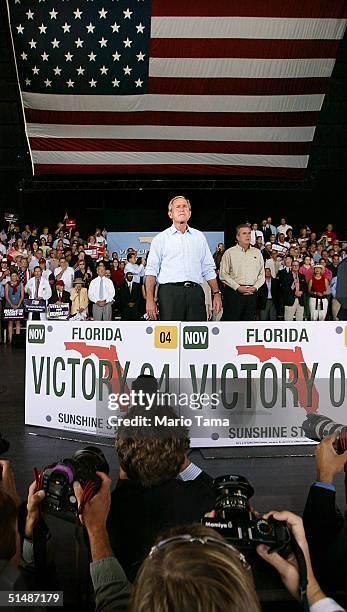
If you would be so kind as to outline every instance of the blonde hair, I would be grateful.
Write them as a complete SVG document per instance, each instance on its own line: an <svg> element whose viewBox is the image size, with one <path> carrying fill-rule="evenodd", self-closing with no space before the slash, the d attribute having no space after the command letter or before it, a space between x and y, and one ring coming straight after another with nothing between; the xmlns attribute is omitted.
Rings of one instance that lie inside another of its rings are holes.
<svg viewBox="0 0 347 612"><path fill-rule="evenodd" d="M173 203L178 199L183 199L187 202L189 210L191 210L191 206L190 202L185 196L181 195L177 195L171 199L168 205L168 211L171 212L172 210Z"/></svg>
<svg viewBox="0 0 347 612"><path fill-rule="evenodd" d="M260 606L255 590L251 574L246 571L236 553L223 546L225 539L212 529L197 524L173 529L165 537L188 534L197 540L192 542L175 541L156 549L144 561L135 582L129 612L181 612L185 611L196 612L260 612ZM212 539L217 542L202 543L203 538Z"/></svg>

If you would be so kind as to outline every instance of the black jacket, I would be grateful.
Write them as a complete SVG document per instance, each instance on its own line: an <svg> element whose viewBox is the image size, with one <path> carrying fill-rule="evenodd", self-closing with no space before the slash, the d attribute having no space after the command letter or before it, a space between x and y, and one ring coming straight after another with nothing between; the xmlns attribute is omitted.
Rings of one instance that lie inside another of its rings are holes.
<svg viewBox="0 0 347 612"><path fill-rule="evenodd" d="M259 310L264 310L266 306L268 291L267 283L265 282L259 289L257 293L257 306ZM278 279L271 278L271 292L273 303L277 312L279 308L279 283Z"/></svg>
<svg viewBox="0 0 347 612"><path fill-rule="evenodd" d="M211 485L212 481L208 475L202 472L195 480L185 482L179 479L172 479L158 486L150 488L144 488L139 482L130 480L119 480L111 498L111 507L108 520L108 529L112 548L116 556L130 580L134 579L143 560L149 552L157 537L164 531L172 527L200 521L204 514L214 508L215 496Z"/></svg>
<svg viewBox="0 0 347 612"><path fill-rule="evenodd" d="M121 315L124 319L128 319L139 318L140 314L141 302L142 295L141 290L141 285L138 283L132 282L132 288L130 294L129 288L126 281L125 281L124 285L121 286L119 292L119 307ZM135 305L130 307L128 303L134 303Z"/></svg>
<svg viewBox="0 0 347 612"><path fill-rule="evenodd" d="M58 300L58 296L57 291L55 287L53 287L52 290L52 295L50 299L49 297L48 303L51 304L56 304ZM64 290L62 292L62 303L65 303L70 304L70 293Z"/></svg>
<svg viewBox="0 0 347 612"><path fill-rule="evenodd" d="M285 306L292 306L296 298L295 293L295 289L292 289L292 287L294 280L292 272L287 273L286 269L279 272L279 279L283 300ZM304 293L299 299L299 304L304 307L304 295L307 291L307 284L304 275L299 273L299 280L300 290Z"/></svg>
<svg viewBox="0 0 347 612"><path fill-rule="evenodd" d="M305 508L303 517L305 530L310 549L311 558L315 575L322 588L330 594L337 590L346 590L347 546L347 516L343 517L336 506L335 502L336 492L319 486L313 485L310 489Z"/></svg>

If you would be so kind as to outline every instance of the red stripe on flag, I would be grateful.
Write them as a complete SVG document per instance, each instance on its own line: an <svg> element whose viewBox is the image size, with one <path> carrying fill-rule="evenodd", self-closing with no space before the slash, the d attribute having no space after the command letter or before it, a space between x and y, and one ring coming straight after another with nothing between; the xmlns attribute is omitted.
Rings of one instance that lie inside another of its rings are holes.
<svg viewBox="0 0 347 612"><path fill-rule="evenodd" d="M37 164L35 167L35 174L75 174L79 175L84 174L119 174L128 175L145 174L162 175L169 174L178 176L182 174L191 175L226 175L276 177L283 177L293 179L305 178L305 169L297 168L262 167L240 166L190 165L95 165L87 164L83 165L63 164Z"/></svg>
<svg viewBox="0 0 347 612"><path fill-rule="evenodd" d="M200 78L150 77L149 82L149 94L198 95L294 95L324 93L328 86L329 78L290 78L286 79L266 78L261 79L249 78Z"/></svg>
<svg viewBox="0 0 347 612"><path fill-rule="evenodd" d="M180 140L132 140L73 138L30 138L31 150L44 151L99 151L148 152L153 151L202 153L247 154L274 155L306 155L310 153L311 142L258 142L236 141L202 141Z"/></svg>
<svg viewBox="0 0 347 612"><path fill-rule="evenodd" d="M74 125L151 125L204 126L251 127L255 126L264 127L313 126L317 124L319 116L319 111L301 112L280 112L276 113L268 112L241 113L225 112L216 113L200 112L155 112L145 111L135 112L63 111L46 111L26 108L25 113L27 123Z"/></svg>
<svg viewBox="0 0 347 612"><path fill-rule="evenodd" d="M163 39L153 38L150 42L150 57L163 58L222 58L226 57L245 58L276 58L280 59L315 58L336 58L340 40L313 40L251 39Z"/></svg>
<svg viewBox="0 0 347 612"><path fill-rule="evenodd" d="M175 0L152 0L152 16L180 16L184 17L195 16L201 17L224 16L297 18L330 18L347 17L347 6L345 0L254 0L251 2L240 2L240 0L219 0L215 3L210 0L205 0L198 2L182 2Z"/></svg>

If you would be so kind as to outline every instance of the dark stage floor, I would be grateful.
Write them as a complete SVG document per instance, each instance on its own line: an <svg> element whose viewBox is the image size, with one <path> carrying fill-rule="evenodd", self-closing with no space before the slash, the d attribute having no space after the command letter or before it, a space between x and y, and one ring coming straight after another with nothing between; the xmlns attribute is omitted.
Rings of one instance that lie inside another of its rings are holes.
<svg viewBox="0 0 347 612"><path fill-rule="evenodd" d="M225 459L220 458L221 451L209 453L205 448L202 455L198 449L191 452L191 459L213 476L232 472L244 475L250 480L256 491L251 504L261 512L272 509L287 509L300 514L303 510L308 489L315 477L314 446L292 446L290 447L257 447L237 449L230 449L231 458ZM12 463L19 493L24 499L28 485L33 479L33 466L41 467L63 457L69 457L87 442L96 444L97 440L91 436L82 436L29 426L24 426L24 401L25 355L24 349L15 349L9 346L0 345L0 431L12 444L6 456ZM66 592L73 591L72 572L66 571L67 558L72 564L74 555L73 534L73 527L59 520L56 553L59 562L65 567L64 574L70 577L70 587ZM111 441L97 439L104 444L102 448L111 466L111 478L115 482L117 478L118 463ZM338 502L341 508L345 508L343 476L338 479ZM78 437L80 441L68 440L67 437ZM211 455L217 457L212 460ZM58 438L63 435L65 439Z"/></svg>

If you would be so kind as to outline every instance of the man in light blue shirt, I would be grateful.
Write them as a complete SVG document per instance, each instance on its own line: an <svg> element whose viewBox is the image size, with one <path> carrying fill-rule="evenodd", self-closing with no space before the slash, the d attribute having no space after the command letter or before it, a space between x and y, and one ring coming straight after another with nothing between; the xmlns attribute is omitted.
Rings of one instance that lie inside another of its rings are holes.
<svg viewBox="0 0 347 612"><path fill-rule="evenodd" d="M191 208L189 200L182 196L176 196L169 202L168 215L172 222L172 226L157 235L152 241L146 268L146 311L149 319L154 320L158 318L158 310L154 298L154 290L156 279L159 285L158 297L160 320L193 321L206 320L206 313L204 292L201 286L204 281L208 282L213 293L213 310L216 315L221 309L221 293L218 287L215 270L215 264L206 239L202 232L188 226L188 222L191 216Z"/></svg>

